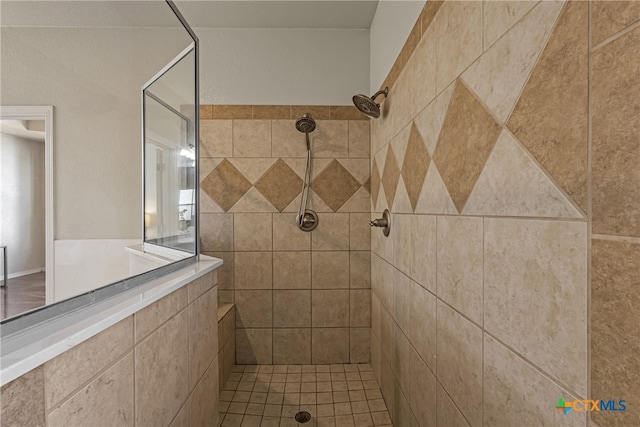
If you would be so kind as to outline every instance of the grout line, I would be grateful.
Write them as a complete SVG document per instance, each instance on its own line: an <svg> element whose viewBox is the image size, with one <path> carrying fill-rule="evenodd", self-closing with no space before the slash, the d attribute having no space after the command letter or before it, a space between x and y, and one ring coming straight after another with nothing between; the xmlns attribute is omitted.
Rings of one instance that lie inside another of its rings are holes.
<svg viewBox="0 0 640 427"><path fill-rule="evenodd" d="M638 244L640 244L640 237L624 236L607 235L599 234L591 234L591 240L600 240L620 242Z"/></svg>
<svg viewBox="0 0 640 427"><path fill-rule="evenodd" d="M594 53L609 44L615 41L630 32L640 27L640 20L637 21L629 25L623 29L605 39L594 47L592 47L590 42L591 51L589 52Z"/></svg>

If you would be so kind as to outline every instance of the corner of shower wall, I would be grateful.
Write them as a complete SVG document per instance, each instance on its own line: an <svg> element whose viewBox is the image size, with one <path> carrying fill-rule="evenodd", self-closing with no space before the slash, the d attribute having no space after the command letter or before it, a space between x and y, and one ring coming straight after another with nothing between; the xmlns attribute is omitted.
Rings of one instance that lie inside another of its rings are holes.
<svg viewBox="0 0 640 427"><path fill-rule="evenodd" d="M202 253L223 259L225 263L219 272L220 302L236 304L235 363L240 364L296 364L363 363L370 361L370 162L369 120L352 106L288 106L202 105L201 110L201 231ZM312 166L309 208L317 212L320 220L318 228L309 234L296 228L295 217L298 211L306 158L305 136L295 129L295 120L308 112L318 125L311 135Z"/></svg>

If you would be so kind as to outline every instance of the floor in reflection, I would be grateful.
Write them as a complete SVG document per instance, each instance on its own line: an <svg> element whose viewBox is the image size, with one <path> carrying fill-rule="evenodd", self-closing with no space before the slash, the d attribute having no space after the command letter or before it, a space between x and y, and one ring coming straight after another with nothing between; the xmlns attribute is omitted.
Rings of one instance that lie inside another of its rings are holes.
<svg viewBox="0 0 640 427"><path fill-rule="evenodd" d="M8 279L6 287L0 287L0 318L2 320L39 307L45 305L45 272L40 272L19 277Z"/></svg>

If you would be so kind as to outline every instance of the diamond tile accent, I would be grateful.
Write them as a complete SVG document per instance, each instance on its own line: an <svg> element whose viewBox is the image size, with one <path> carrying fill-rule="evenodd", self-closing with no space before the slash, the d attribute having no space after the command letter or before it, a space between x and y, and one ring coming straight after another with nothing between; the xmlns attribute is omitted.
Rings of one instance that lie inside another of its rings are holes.
<svg viewBox="0 0 640 427"><path fill-rule="evenodd" d="M424 141L415 124L412 124L409 140L401 172L402 177L408 194L412 209L415 210L431 160Z"/></svg>
<svg viewBox="0 0 640 427"><path fill-rule="evenodd" d="M389 145L387 152L382 178L382 185L389 207L393 206L393 202L400 176L400 170L397 164L396 157L393 152L393 149Z"/></svg>
<svg viewBox="0 0 640 427"><path fill-rule="evenodd" d="M201 183L202 190L226 212L251 188L251 183L225 158Z"/></svg>
<svg viewBox="0 0 640 427"><path fill-rule="evenodd" d="M551 176L573 199L586 213L587 197L588 106L588 36L589 6L587 2L573 1L566 5L551 36L549 41L531 75L508 123L508 127Z"/></svg>
<svg viewBox="0 0 640 427"><path fill-rule="evenodd" d="M370 191L374 208L377 204L377 200L380 187L381 183L378 166L376 160L374 159L371 173L370 184Z"/></svg>
<svg viewBox="0 0 640 427"><path fill-rule="evenodd" d="M435 163L458 211L461 212L477 180L496 141L501 128L461 81L458 81L445 119L433 157Z"/></svg>
<svg viewBox="0 0 640 427"><path fill-rule="evenodd" d="M329 164L312 182L312 188L317 195L335 212L360 188L360 184L337 160L333 160Z"/></svg>
<svg viewBox="0 0 640 427"><path fill-rule="evenodd" d="M302 180L282 159L278 159L275 163L265 174L265 175L256 182L255 187L278 211L282 212L296 196L301 192Z"/></svg>

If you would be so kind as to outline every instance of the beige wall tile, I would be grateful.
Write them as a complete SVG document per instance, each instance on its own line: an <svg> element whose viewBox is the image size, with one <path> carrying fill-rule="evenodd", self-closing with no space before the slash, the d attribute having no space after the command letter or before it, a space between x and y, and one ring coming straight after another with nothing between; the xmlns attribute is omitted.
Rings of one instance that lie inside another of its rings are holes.
<svg viewBox="0 0 640 427"><path fill-rule="evenodd" d="M133 317L135 328L135 343L139 342L152 332L156 330L159 326L187 306L187 287L182 287L156 302L135 313Z"/></svg>
<svg viewBox="0 0 640 427"><path fill-rule="evenodd" d="M273 336L272 329L236 329L236 364L272 364L273 360L272 355L273 351Z"/></svg>
<svg viewBox="0 0 640 427"><path fill-rule="evenodd" d="M513 133L582 209L586 211L587 148L588 134L588 2L568 2L561 15L556 26L525 87L507 124ZM551 145L549 141L559 141ZM564 125L571 122L570 127Z"/></svg>
<svg viewBox="0 0 640 427"><path fill-rule="evenodd" d="M349 290L312 290L312 327L345 327L349 326Z"/></svg>
<svg viewBox="0 0 640 427"><path fill-rule="evenodd" d="M212 116L213 119L252 119L252 105L213 105Z"/></svg>
<svg viewBox="0 0 640 427"><path fill-rule="evenodd" d="M437 305L437 377L471 425L482 425L482 330L439 301Z"/></svg>
<svg viewBox="0 0 640 427"><path fill-rule="evenodd" d="M436 425L436 379L432 372L425 363L414 350L411 354L411 360L410 375L412 380L410 381L409 402L411 408L417 419L418 423L421 427L432 426Z"/></svg>
<svg viewBox="0 0 640 427"><path fill-rule="evenodd" d="M437 387L437 425L441 425L449 427L468 427L470 426L460 411L455 405L447 393L438 382Z"/></svg>
<svg viewBox="0 0 640 427"><path fill-rule="evenodd" d="M433 155L433 160L438 169L458 211L462 210L494 146L500 131L500 127L462 82L458 81L444 122L440 133L439 140ZM475 2L453 2L453 4L475 4Z"/></svg>
<svg viewBox="0 0 640 427"><path fill-rule="evenodd" d="M432 372L436 372L436 297L416 283L412 281L411 285L410 302L410 313L409 338L412 344L415 348L420 356L425 361Z"/></svg>
<svg viewBox="0 0 640 427"><path fill-rule="evenodd" d="M391 220L391 226L393 231L390 236L393 240L393 262L394 266L407 275L411 273L411 262L412 258L411 253L411 240L413 231L411 227L412 223L412 216L400 214L393 214Z"/></svg>
<svg viewBox="0 0 640 427"><path fill-rule="evenodd" d="M170 427L190 427L190 404L191 398L189 398L182 407L179 412L173 420L169 426Z"/></svg>
<svg viewBox="0 0 640 427"><path fill-rule="evenodd" d="M296 252L273 252L273 289L311 289L311 253L307 251L298 251Z"/></svg>
<svg viewBox="0 0 640 427"><path fill-rule="evenodd" d="M349 253L350 257L350 269L349 273L350 277L349 282L349 287L352 289L369 289L371 286L371 271L370 266L371 256L369 251L352 251Z"/></svg>
<svg viewBox="0 0 640 427"><path fill-rule="evenodd" d="M200 120L200 148L199 157L232 157L233 153L233 143L232 134L233 136L232 120Z"/></svg>
<svg viewBox="0 0 640 427"><path fill-rule="evenodd" d="M278 159L276 158L259 158L253 157L247 158L237 157L227 159L250 183L254 184L275 164Z"/></svg>
<svg viewBox="0 0 640 427"><path fill-rule="evenodd" d="M315 252L312 253L312 289L345 289L349 287L349 251L337 251Z"/></svg>
<svg viewBox="0 0 640 427"><path fill-rule="evenodd" d="M187 311L182 311L166 323L135 347L135 425L167 425L179 411L189 395L189 378L188 374L189 366L188 338L189 324ZM158 390L166 391L158 394Z"/></svg>
<svg viewBox="0 0 640 427"><path fill-rule="evenodd" d="M381 363L381 357L382 359L380 342L376 335L372 330L371 337L371 362L372 368L376 377L379 385L381 381Z"/></svg>
<svg viewBox="0 0 640 427"><path fill-rule="evenodd" d="M273 260L272 252L235 252L234 257L234 269L235 289L272 289L272 276Z"/></svg>
<svg viewBox="0 0 640 427"><path fill-rule="evenodd" d="M233 120L233 155L236 157L271 157L271 120Z"/></svg>
<svg viewBox="0 0 640 427"><path fill-rule="evenodd" d="M218 287L218 292L232 290L234 289L234 252L203 252L204 255L212 256L223 260L223 263L216 271Z"/></svg>
<svg viewBox="0 0 640 427"><path fill-rule="evenodd" d="M437 217L437 296L446 302L478 324L482 326L483 318L483 218L445 217Z"/></svg>
<svg viewBox="0 0 640 427"><path fill-rule="evenodd" d="M487 49L525 15L529 11L539 2L537 1L501 1L499 2L488 0L483 1L483 18L484 22L483 29L483 41L484 49Z"/></svg>
<svg viewBox="0 0 640 427"><path fill-rule="evenodd" d="M267 251L272 250L272 215L263 213L250 213L244 214L238 213L234 215L234 251Z"/></svg>
<svg viewBox="0 0 640 427"><path fill-rule="evenodd" d="M513 216L582 218L582 214L566 197L562 192L549 178L508 131L503 130L500 135L492 152L463 210L463 214L470 215Z"/></svg>
<svg viewBox="0 0 640 427"><path fill-rule="evenodd" d="M201 276L187 285L187 289L188 303L192 302L207 291L218 284L217 273L217 269Z"/></svg>
<svg viewBox="0 0 640 427"><path fill-rule="evenodd" d="M214 170L201 180L201 188L211 200L225 212L230 210L247 192L251 190L251 183L228 159L223 159L215 168ZM211 211L215 211L214 207L210 207Z"/></svg>
<svg viewBox="0 0 640 427"><path fill-rule="evenodd" d="M312 242L312 250L349 250L349 213L334 213L332 214L323 214L316 229L311 232Z"/></svg>
<svg viewBox="0 0 640 427"><path fill-rule="evenodd" d="M405 66L405 71L407 74L407 79L411 82L410 101L410 117L414 117L436 96L436 82L435 41L433 37L423 37L417 45L415 50Z"/></svg>
<svg viewBox="0 0 640 427"><path fill-rule="evenodd" d="M311 330L312 336L312 364L348 363L350 357L349 332L349 328L314 328Z"/></svg>
<svg viewBox="0 0 640 427"><path fill-rule="evenodd" d="M204 192L201 187L199 192L200 198L200 203L199 207L200 211L200 214L219 213L223 213L224 211L218 204L211 199L209 195ZM201 164L203 163L201 160Z"/></svg>
<svg viewBox="0 0 640 427"><path fill-rule="evenodd" d="M458 212L450 195L434 162L433 161L427 172L421 194L417 204L415 212L422 214L445 214L456 215Z"/></svg>
<svg viewBox="0 0 640 427"><path fill-rule="evenodd" d="M640 395L640 376L636 367L640 365L640 341L631 337L639 337L640 296L637 291L640 285L640 244L611 241L592 240L591 336L591 385L590 396L611 399ZM627 409L624 413L614 414L606 412L591 415L595 422L603 426L608 425L630 426L640 424L640 409L629 398Z"/></svg>
<svg viewBox="0 0 640 427"><path fill-rule="evenodd" d="M131 349L133 345L133 316L130 316L84 342L65 352L45 364L46 396L46 408L50 409L87 381Z"/></svg>
<svg viewBox="0 0 640 427"><path fill-rule="evenodd" d="M350 327L370 327L371 323L371 294L370 290L350 290Z"/></svg>
<svg viewBox="0 0 640 427"><path fill-rule="evenodd" d="M372 331L375 335L379 337L381 333L381 307L380 302L377 296L373 293L371 293L371 327Z"/></svg>
<svg viewBox="0 0 640 427"><path fill-rule="evenodd" d="M291 118L296 119L303 116L304 114L308 114L316 120L327 120L331 118L330 113L331 106L319 106L297 105L292 105L291 108Z"/></svg>
<svg viewBox="0 0 640 427"><path fill-rule="evenodd" d="M394 305L393 316L395 321L402 330L404 334L409 335L409 330L411 321L410 314L411 282L410 278L398 270L394 268L393 279L393 297Z"/></svg>
<svg viewBox="0 0 640 427"><path fill-rule="evenodd" d="M305 328L303 329L273 329L273 364L311 364L311 328Z"/></svg>
<svg viewBox="0 0 640 427"><path fill-rule="evenodd" d="M311 184L313 191L332 211L336 211L342 207L357 191L361 186L360 182L337 160L332 160L313 180Z"/></svg>
<svg viewBox="0 0 640 427"><path fill-rule="evenodd" d="M389 311L393 311L393 293L394 267L373 253L372 260L372 292L378 296L383 307L384 307Z"/></svg>
<svg viewBox="0 0 640 427"><path fill-rule="evenodd" d="M577 398L551 381L545 376L485 333L484 341L484 425L559 425L584 426L586 421L585 413L572 413L570 417L557 410L548 410L554 398L564 397L567 402ZM512 411L504 411L505 396L509 396L513 401L522 402L514 407Z"/></svg>
<svg viewBox="0 0 640 427"><path fill-rule="evenodd" d="M582 396L586 396L586 357L587 338L584 326L587 321L587 223L523 220L485 219L484 284L484 325L487 331L551 375L568 385ZM571 296L571 304L557 297L559 293Z"/></svg>
<svg viewBox="0 0 640 427"><path fill-rule="evenodd" d="M428 153L432 156L435 150L442 125L445 119L446 113L456 84L451 84L445 89L420 112L415 118L413 122L424 140Z"/></svg>
<svg viewBox="0 0 640 427"><path fill-rule="evenodd" d="M190 426L216 426L218 422L218 398L219 394L218 383L219 379L218 372L218 367L219 359L217 356L211 363L198 383L193 390L190 400Z"/></svg>
<svg viewBox="0 0 640 427"><path fill-rule="evenodd" d="M402 391L405 396L409 395L411 383L413 380L411 369L411 353L414 351L407 337L397 324L393 324L393 344L391 362L392 368L396 377L396 380ZM397 402L397 395L394 401ZM397 405L395 407L397 410Z"/></svg>
<svg viewBox="0 0 640 427"><path fill-rule="evenodd" d="M436 1L431 1L425 4L420 15L422 30L423 35L429 27L438 11L442 5L443 1L435 0Z"/></svg>
<svg viewBox="0 0 640 427"><path fill-rule="evenodd" d="M368 212L364 213L349 213L349 249L352 250L369 251L371 247L371 228L368 221L371 219L371 214Z"/></svg>
<svg viewBox="0 0 640 427"><path fill-rule="evenodd" d="M47 426L87 426L104 424L106 419L112 426L134 426L134 372L133 353L131 352L122 359L72 396L48 415L47 420Z"/></svg>
<svg viewBox="0 0 640 427"><path fill-rule="evenodd" d="M201 251L233 251L233 214L201 214L200 236L202 246Z"/></svg>
<svg viewBox="0 0 640 427"><path fill-rule="evenodd" d="M9 383L3 386L0 390L0 405L1 411L0 420L3 426L25 426L44 427L46 424L44 388L45 390L44 370L42 367L38 367L21 376Z"/></svg>
<svg viewBox="0 0 640 427"><path fill-rule="evenodd" d="M592 165L593 181L592 185L593 233L623 235L640 237L640 175L637 168L640 163L640 146L638 142L638 129L640 129L640 118L635 109L640 93L640 83L637 78L640 61L637 48L640 41L640 29L636 28L595 52L592 61L592 127L593 134L592 151ZM637 4L634 8L640 13Z"/></svg>
<svg viewBox="0 0 640 427"><path fill-rule="evenodd" d="M469 65L482 53L482 2L444 2L443 6L434 19L425 36L429 38L431 30L436 38L436 94L444 89Z"/></svg>
<svg viewBox="0 0 640 427"><path fill-rule="evenodd" d="M411 278L433 293L436 291L436 216L414 215L411 219L410 225L411 235L410 239L411 267L409 275Z"/></svg>
<svg viewBox="0 0 640 427"><path fill-rule="evenodd" d="M291 107L286 105L252 105L252 114L253 119L268 119L272 120L281 119L291 119Z"/></svg>
<svg viewBox="0 0 640 427"><path fill-rule="evenodd" d="M273 297L273 326L276 328L298 328L311 327L311 290L274 290Z"/></svg>
<svg viewBox="0 0 640 427"><path fill-rule="evenodd" d="M274 213L279 211L256 187L252 187L227 211L231 213Z"/></svg>
<svg viewBox="0 0 640 427"><path fill-rule="evenodd" d="M300 194L303 181L293 169L282 159L278 159L273 165L256 183L255 187L278 211L282 211Z"/></svg>
<svg viewBox="0 0 640 427"><path fill-rule="evenodd" d="M361 120L350 120L348 124L348 131L349 157L358 158L369 158L370 154L370 125L369 121Z"/></svg>
<svg viewBox="0 0 640 427"><path fill-rule="evenodd" d="M236 317L236 328L241 328L272 327L273 314L272 303L272 295L273 291L269 290L235 290Z"/></svg>
<svg viewBox="0 0 640 427"><path fill-rule="evenodd" d="M327 158L348 157L348 120L316 120L317 126L315 131L310 135L311 139L312 151L313 156L319 158L323 157Z"/></svg>
<svg viewBox="0 0 640 427"><path fill-rule="evenodd" d="M350 363L370 363L371 359L371 332L370 328L350 328Z"/></svg>
<svg viewBox="0 0 640 427"><path fill-rule="evenodd" d="M514 106L531 71L545 44L563 6L563 2L541 2L463 73L462 77L474 93L484 102L497 118L500 124L504 124ZM510 9L517 14L523 10L531 7L531 2L489 2L485 1L484 4L497 4L497 6L489 6L491 11L495 12L499 10ZM523 3L519 6L513 6L514 3Z"/></svg>
<svg viewBox="0 0 640 427"><path fill-rule="evenodd" d="M210 290L189 305L189 365L190 387L193 388L211 363L218 350L218 321L217 314L218 310L217 289Z"/></svg>
<svg viewBox="0 0 640 427"><path fill-rule="evenodd" d="M614 34L640 19L640 3L633 1L594 1L592 4L592 10L591 14L592 22L592 45L595 46Z"/></svg>
<svg viewBox="0 0 640 427"><path fill-rule="evenodd" d="M304 134L298 131L295 126L296 120L274 120L272 123L272 156L277 157L306 157L307 152L305 138Z"/></svg>
<svg viewBox="0 0 640 427"><path fill-rule="evenodd" d="M304 232L298 229L296 225L296 221L297 209L295 213L277 213L273 214L273 251L295 251L310 250L310 233Z"/></svg>

